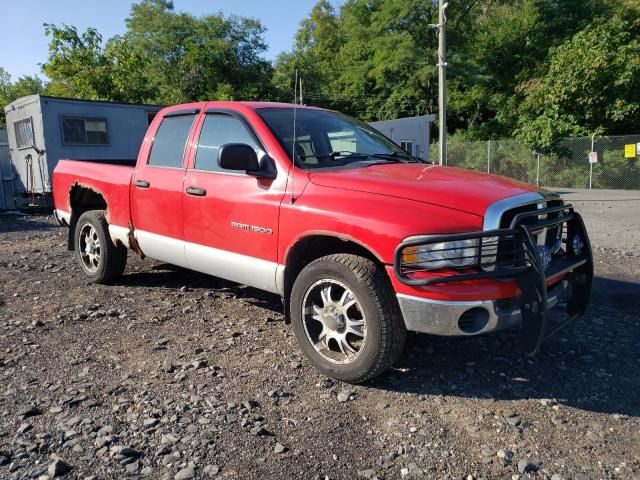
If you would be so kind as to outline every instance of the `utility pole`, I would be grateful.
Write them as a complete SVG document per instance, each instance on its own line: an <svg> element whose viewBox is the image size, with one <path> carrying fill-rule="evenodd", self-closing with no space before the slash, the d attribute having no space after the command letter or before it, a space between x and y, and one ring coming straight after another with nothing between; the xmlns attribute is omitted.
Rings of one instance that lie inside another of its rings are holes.
<svg viewBox="0 0 640 480"><path fill-rule="evenodd" d="M304 105L303 100L303 80L301 76L300 79L300 85L299 89L300 93L300 105Z"/></svg>
<svg viewBox="0 0 640 480"><path fill-rule="evenodd" d="M439 143L440 165L447 165L446 124L446 38L445 25L447 21L446 14L446 9L449 5L442 0L439 0L439 12L437 25L429 25L430 28L436 28L438 31L438 61L437 65L439 69L439 79L438 83L439 91Z"/></svg>

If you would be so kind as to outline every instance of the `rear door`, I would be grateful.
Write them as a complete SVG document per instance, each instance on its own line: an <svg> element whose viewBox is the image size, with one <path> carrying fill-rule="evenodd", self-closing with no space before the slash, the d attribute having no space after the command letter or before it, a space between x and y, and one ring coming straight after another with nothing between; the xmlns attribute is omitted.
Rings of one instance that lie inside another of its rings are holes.
<svg viewBox="0 0 640 480"><path fill-rule="evenodd" d="M220 146L229 143L243 143L253 147L262 161L268 161L263 145L246 120L235 112L207 110L201 121L201 127L194 153L193 168L187 170L184 185L184 223L188 268L269 291L276 291L278 215L280 203L284 195L283 175L275 179L252 176L243 171L222 170L217 161Z"/></svg>
<svg viewBox="0 0 640 480"><path fill-rule="evenodd" d="M185 267L187 266L184 248L183 197L183 185L186 168L185 159L191 147L190 138L199 110L192 108L184 108L170 111L154 121L156 131L150 144L144 145L134 174L132 188L132 211L136 238L143 253L148 257Z"/></svg>

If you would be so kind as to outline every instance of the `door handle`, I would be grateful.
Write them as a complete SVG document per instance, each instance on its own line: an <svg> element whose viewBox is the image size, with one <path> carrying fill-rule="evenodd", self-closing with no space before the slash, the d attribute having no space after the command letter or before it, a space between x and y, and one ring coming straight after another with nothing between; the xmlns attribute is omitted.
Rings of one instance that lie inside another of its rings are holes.
<svg viewBox="0 0 640 480"><path fill-rule="evenodd" d="M205 196L206 194L206 189L198 187L195 187L191 186L193 187L187 187L185 192L189 195L196 196Z"/></svg>
<svg viewBox="0 0 640 480"><path fill-rule="evenodd" d="M140 188L149 188L151 183L145 180L136 180L135 183L136 186Z"/></svg>

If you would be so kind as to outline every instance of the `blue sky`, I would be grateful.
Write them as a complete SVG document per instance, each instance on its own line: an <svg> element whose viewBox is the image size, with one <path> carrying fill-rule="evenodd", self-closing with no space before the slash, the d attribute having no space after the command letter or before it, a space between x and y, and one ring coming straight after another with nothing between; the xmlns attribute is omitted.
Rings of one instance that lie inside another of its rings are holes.
<svg viewBox="0 0 640 480"><path fill-rule="evenodd" d="M42 23L68 24L74 25L81 31L90 26L97 28L105 39L124 31L125 27L124 21L128 14L133 0L0 0L0 65L11 74L13 80L23 75L41 74L38 64L46 61L48 53L48 41L44 34ZM200 15L221 11L226 15L232 14L260 19L267 30L265 38L269 46L267 58L272 59L279 53L290 48L300 21L308 15L317 0L174 0L175 10ZM335 0L334 5L342 2Z"/></svg>

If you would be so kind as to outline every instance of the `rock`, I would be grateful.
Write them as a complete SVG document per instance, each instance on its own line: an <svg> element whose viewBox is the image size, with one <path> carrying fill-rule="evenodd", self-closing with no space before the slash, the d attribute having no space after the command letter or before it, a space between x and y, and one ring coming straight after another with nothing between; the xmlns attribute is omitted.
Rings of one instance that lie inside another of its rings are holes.
<svg viewBox="0 0 640 480"><path fill-rule="evenodd" d="M332 379L328 378L327 378L321 383L322 387L323 387L328 389L333 387L335 383Z"/></svg>
<svg viewBox="0 0 640 480"><path fill-rule="evenodd" d="M409 475L413 478L420 478L422 477L424 473L422 469L415 463L414 464L413 462L408 464L407 468L408 468Z"/></svg>
<svg viewBox="0 0 640 480"><path fill-rule="evenodd" d="M193 466L189 466L187 467L182 469L175 474L174 479L177 480L190 480L195 478L195 471Z"/></svg>
<svg viewBox="0 0 640 480"><path fill-rule="evenodd" d="M180 439L180 438L173 435L169 433L170 434L163 434L161 437L161 443L164 444L174 444L181 440Z"/></svg>
<svg viewBox="0 0 640 480"><path fill-rule="evenodd" d="M529 457L525 457L518 461L518 470L521 474L525 473L534 472L538 470L540 466L541 462L535 459Z"/></svg>
<svg viewBox="0 0 640 480"><path fill-rule="evenodd" d="M174 368L172 360L170 357L167 357L163 362L162 367L163 371L167 372L168 373L172 373Z"/></svg>
<svg viewBox="0 0 640 480"><path fill-rule="evenodd" d="M105 435L107 436L100 437L96 437L94 443L97 449L107 446L111 444L115 441L116 437L112 435Z"/></svg>
<svg viewBox="0 0 640 480"><path fill-rule="evenodd" d="M42 412L34 405L30 405L18 411L18 416L24 419L35 416L40 415Z"/></svg>
<svg viewBox="0 0 640 480"><path fill-rule="evenodd" d="M287 448L279 442L277 442L274 448L274 452L277 454L281 454L285 452L286 452Z"/></svg>
<svg viewBox="0 0 640 480"><path fill-rule="evenodd" d="M248 399L250 400L245 400L242 404L247 410L251 410L258 407L259 406L258 402Z"/></svg>
<svg viewBox="0 0 640 480"><path fill-rule="evenodd" d="M172 454L168 454L170 455L165 455L162 460L162 464L165 465L174 465L180 462L180 457L176 455Z"/></svg>
<svg viewBox="0 0 640 480"><path fill-rule="evenodd" d="M256 436L261 436L268 435L269 433L265 428L260 425L255 425L252 429L251 427L250 433Z"/></svg>
<svg viewBox="0 0 640 480"><path fill-rule="evenodd" d="M500 449L496 454L500 462L503 466L507 466L511 464L512 463L513 453L510 449Z"/></svg>
<svg viewBox="0 0 640 480"><path fill-rule="evenodd" d="M113 428L111 425L108 425L101 427L98 431L96 435L99 437L106 436L112 433L113 433Z"/></svg>
<svg viewBox="0 0 640 480"><path fill-rule="evenodd" d="M357 476L363 478L367 479L371 479L376 476L376 471L373 469L368 469L364 470L361 470L357 472Z"/></svg>
<svg viewBox="0 0 640 480"><path fill-rule="evenodd" d="M140 452L128 446L117 446L112 448L116 453L125 457L138 457L140 456Z"/></svg>
<svg viewBox="0 0 640 480"><path fill-rule="evenodd" d="M556 473L551 476L551 480L567 480L567 477L561 474Z"/></svg>
<svg viewBox="0 0 640 480"><path fill-rule="evenodd" d="M140 463L137 459L136 461L129 463L125 466L125 471L126 469L127 473L132 474L138 471L140 467Z"/></svg>
<svg viewBox="0 0 640 480"><path fill-rule="evenodd" d="M210 476L217 475L220 471L220 467L217 465L207 465L203 470L205 474Z"/></svg>
<svg viewBox="0 0 640 480"><path fill-rule="evenodd" d="M159 420L155 418L148 418L143 421L143 424L145 428L151 428L156 426L159 422Z"/></svg>
<svg viewBox="0 0 640 480"><path fill-rule="evenodd" d="M351 390L345 389L347 390L343 390L337 394L337 401L343 403L349 401L355 393L353 390Z"/></svg>
<svg viewBox="0 0 640 480"><path fill-rule="evenodd" d="M518 417L512 416L514 417L511 417L507 418L507 423L512 426L516 426L520 425L521 421Z"/></svg>
<svg viewBox="0 0 640 480"><path fill-rule="evenodd" d="M30 430L32 427L33 426L25 422L20 425L17 431L18 434L22 434Z"/></svg>
<svg viewBox="0 0 640 480"><path fill-rule="evenodd" d="M153 468L149 466L146 466L142 468L140 472L140 475L144 476L148 476L152 474L153 472ZM85 480L87 480L86 478Z"/></svg>
<svg viewBox="0 0 640 480"><path fill-rule="evenodd" d="M49 466L47 470L48 474L52 477L59 477L64 475L71 470L70 466L60 459L55 459Z"/></svg>

